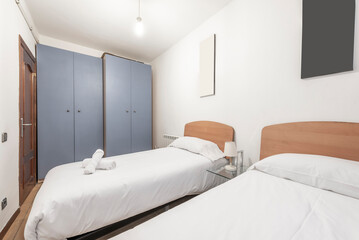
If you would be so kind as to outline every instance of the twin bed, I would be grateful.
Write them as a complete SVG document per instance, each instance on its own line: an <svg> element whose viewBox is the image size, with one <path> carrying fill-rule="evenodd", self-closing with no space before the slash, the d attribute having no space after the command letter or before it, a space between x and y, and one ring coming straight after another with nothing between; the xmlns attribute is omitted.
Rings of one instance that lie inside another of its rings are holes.
<svg viewBox="0 0 359 240"><path fill-rule="evenodd" d="M91 175L84 175L81 162L62 165L50 170L45 179L43 184L36 197L25 228L25 239L29 240L36 239L64 239L92 231L142 213L188 195L199 194L219 184L220 180L205 170L219 168L228 163L224 157L214 161L201 155L183 149L172 147L158 149L107 158L116 162L117 168L107 171L97 171ZM184 135L210 141L218 150L223 150L225 142L233 140L234 132L232 127L215 122L201 121L186 124Z"/></svg>
<svg viewBox="0 0 359 240"><path fill-rule="evenodd" d="M36 199L27 225L39 218L33 230L35 239L61 239L97 228L125 218L188 194L206 192L140 225L113 238L114 240L171 239L247 239L286 239L359 239L359 154L359 124L332 122L306 122L275 125L264 128L262 132L261 159L249 171L230 181L211 189L217 182L204 172L206 168L220 167L207 159L202 159L206 164L192 168L193 163L204 157L198 155L196 160L188 160L193 153L173 148L150 151L157 158L169 156L168 150L180 158L174 160L173 168L183 169L177 175L174 170L160 171L158 167L163 165L166 161L145 164L146 152L118 157L117 164L118 176L100 176L89 184L82 183L80 174L75 171L75 164L62 166L64 174L70 174L68 185L62 183L53 171L49 173ZM194 129L190 135L213 141L223 150L221 143L233 140L233 131L231 137L223 133L222 125L211 123L211 128L198 129L197 123L192 123L188 129ZM134 157L147 171L143 170L138 174L124 171L133 168ZM217 134L210 134L207 129L217 129ZM115 186L104 189L103 185L110 183ZM58 211L59 207L67 201L66 207ZM58 219L68 215L68 222ZM197 178L195 184L189 183L193 177ZM55 231L44 235L44 229ZM56 235L60 228L65 235ZM59 195L58 186L63 185ZM117 191L121 192L116 195L109 194ZM86 186L90 188L75 191ZM207 139L214 135L216 139ZM72 209L76 214L69 214ZM89 195L84 193L96 192ZM26 239L31 239L28 234Z"/></svg>
<svg viewBox="0 0 359 240"><path fill-rule="evenodd" d="M230 240L234 239L257 240L267 239L284 240L323 239L327 240L336 239L354 240L359 239L359 128L359 124L332 122L307 122L275 125L264 128L262 132L261 155L262 160L255 164L250 170L236 178L204 193L179 206L164 213L136 227L113 238L113 240L134 240L153 239L160 240L169 239L173 240L180 239L193 240L201 239L214 240L223 239Z"/></svg>

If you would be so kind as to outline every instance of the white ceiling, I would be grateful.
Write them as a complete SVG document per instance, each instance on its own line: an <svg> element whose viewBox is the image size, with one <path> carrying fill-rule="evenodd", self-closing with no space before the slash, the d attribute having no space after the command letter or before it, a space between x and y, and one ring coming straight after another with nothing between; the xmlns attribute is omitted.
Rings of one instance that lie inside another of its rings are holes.
<svg viewBox="0 0 359 240"><path fill-rule="evenodd" d="M74 43L84 46L117 54L142 61L149 62L158 56L197 27L204 21L214 14L226 5L231 0L141 0L141 15L145 32L142 37L138 37L134 31L138 8L138 0L31 0L26 2L27 5L39 34Z"/></svg>

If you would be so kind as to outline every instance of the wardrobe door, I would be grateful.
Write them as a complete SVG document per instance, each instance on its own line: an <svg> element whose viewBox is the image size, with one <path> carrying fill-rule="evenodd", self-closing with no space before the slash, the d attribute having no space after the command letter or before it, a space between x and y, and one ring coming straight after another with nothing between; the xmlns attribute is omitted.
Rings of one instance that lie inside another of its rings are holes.
<svg viewBox="0 0 359 240"><path fill-rule="evenodd" d="M104 136L105 150L106 156L111 156L129 153L131 152L131 62L125 59L109 55L105 55L104 60L104 107L105 109L104 114L105 118L104 119L105 123Z"/></svg>
<svg viewBox="0 0 359 240"><path fill-rule="evenodd" d="M38 178L42 180L50 169L61 164L69 163L74 161L74 129L73 98L74 94L73 87L73 53L68 51L58 49L38 44L37 47L37 94L38 124Z"/></svg>
<svg viewBox="0 0 359 240"><path fill-rule="evenodd" d="M74 53L74 79L75 113L75 161L80 161L91 156L98 148L103 149L103 110L102 65L102 59L81 54Z"/></svg>
<svg viewBox="0 0 359 240"><path fill-rule="evenodd" d="M132 62L131 64L132 80L131 93L132 109L132 152L136 152L141 151L148 150L152 149L152 77L151 66L144 64L136 62Z"/></svg>

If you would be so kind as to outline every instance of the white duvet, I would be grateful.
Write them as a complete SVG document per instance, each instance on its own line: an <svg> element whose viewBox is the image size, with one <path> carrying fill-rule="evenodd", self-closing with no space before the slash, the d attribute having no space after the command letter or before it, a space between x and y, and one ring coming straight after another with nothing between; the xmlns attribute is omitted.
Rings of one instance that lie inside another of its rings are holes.
<svg viewBox="0 0 359 240"><path fill-rule="evenodd" d="M319 240L359 240L359 200L353 198L283 179L253 170L248 172L185 203L144 223L135 228L117 236L112 240L142 240L146 239L167 240L197 240L201 239L212 240Z"/></svg>
<svg viewBox="0 0 359 240"><path fill-rule="evenodd" d="M218 184L218 179L206 172L207 169L221 166L227 163L225 159L218 160L213 163L208 159L200 155L176 148L164 148L159 149L107 158L116 161L117 168L110 170L97 170L93 175L84 175L80 162L62 165L51 170L47 175L44 182L35 199L25 229L25 240L42 239L63 239L91 231L130 217L190 194L200 193Z"/></svg>

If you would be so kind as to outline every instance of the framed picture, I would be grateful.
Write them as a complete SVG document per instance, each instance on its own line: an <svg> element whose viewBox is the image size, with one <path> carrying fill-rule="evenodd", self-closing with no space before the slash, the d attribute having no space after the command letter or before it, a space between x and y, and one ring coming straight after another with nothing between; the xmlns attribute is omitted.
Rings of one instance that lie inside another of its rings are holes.
<svg viewBox="0 0 359 240"><path fill-rule="evenodd" d="M204 40L200 43L200 63L199 86L199 93L200 97L204 97L214 95L215 93L215 50L216 38L215 34L210 37Z"/></svg>

